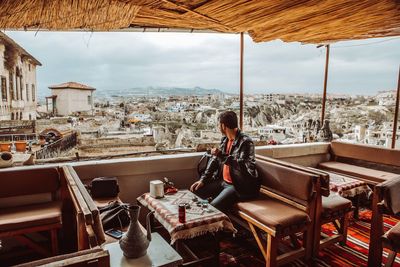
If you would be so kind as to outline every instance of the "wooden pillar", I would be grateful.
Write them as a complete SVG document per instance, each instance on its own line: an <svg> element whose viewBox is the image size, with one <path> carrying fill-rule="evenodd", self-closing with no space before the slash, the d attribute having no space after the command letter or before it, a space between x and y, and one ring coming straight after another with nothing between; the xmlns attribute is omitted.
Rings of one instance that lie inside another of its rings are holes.
<svg viewBox="0 0 400 267"><path fill-rule="evenodd" d="M395 148L397 129L398 118L399 108L400 90L400 66L399 68L398 82L397 89L396 103L395 110L393 126L392 138L392 142L391 147L393 149Z"/></svg>
<svg viewBox="0 0 400 267"><path fill-rule="evenodd" d="M243 31L240 35L240 129L243 130L243 121L244 117L243 108L243 61L244 43L244 36Z"/></svg>
<svg viewBox="0 0 400 267"><path fill-rule="evenodd" d="M324 88L322 101L321 120L321 125L323 125L325 117L326 101L327 88L328 72L329 60L330 44L326 45L326 58L325 69L324 84Z"/></svg>

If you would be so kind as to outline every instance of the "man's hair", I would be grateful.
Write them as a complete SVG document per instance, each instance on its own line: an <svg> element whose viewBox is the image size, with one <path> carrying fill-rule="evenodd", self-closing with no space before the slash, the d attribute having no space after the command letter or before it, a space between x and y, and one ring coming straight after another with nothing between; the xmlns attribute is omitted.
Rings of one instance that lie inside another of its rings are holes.
<svg viewBox="0 0 400 267"><path fill-rule="evenodd" d="M219 116L219 122L224 124L227 127L231 129L238 128L238 121L236 113L232 111L224 111L226 112L222 112Z"/></svg>

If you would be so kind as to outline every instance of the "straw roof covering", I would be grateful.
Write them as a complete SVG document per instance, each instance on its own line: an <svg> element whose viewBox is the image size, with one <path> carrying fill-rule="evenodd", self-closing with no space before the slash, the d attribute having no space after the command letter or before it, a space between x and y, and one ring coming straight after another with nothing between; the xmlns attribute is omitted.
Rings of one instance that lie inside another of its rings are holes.
<svg viewBox="0 0 400 267"><path fill-rule="evenodd" d="M102 31L158 29L162 31L168 29L204 30L231 33L247 32L257 42L279 39L288 42L297 41L305 43L327 43L342 40L359 39L400 35L400 0L364 0L360 1L350 0L0 0L0 29L50 30L79 30Z"/></svg>
<svg viewBox="0 0 400 267"><path fill-rule="evenodd" d="M91 87L90 86L75 82L66 82L61 84L49 86L49 89L71 89L88 90L96 90L95 88Z"/></svg>

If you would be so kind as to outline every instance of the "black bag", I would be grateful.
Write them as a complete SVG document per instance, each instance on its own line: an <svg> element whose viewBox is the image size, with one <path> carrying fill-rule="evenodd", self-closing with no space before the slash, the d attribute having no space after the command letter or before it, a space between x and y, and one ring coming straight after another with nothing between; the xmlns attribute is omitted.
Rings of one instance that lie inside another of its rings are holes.
<svg viewBox="0 0 400 267"><path fill-rule="evenodd" d="M209 159L212 157L211 153L208 149L202 156L197 165L197 169L198 177L199 179L205 170L208 164Z"/></svg>
<svg viewBox="0 0 400 267"><path fill-rule="evenodd" d="M117 178L115 177L98 177L100 178L96 178L91 181L90 189L91 195L94 198L102 198L113 197L117 197L119 192L120 192Z"/></svg>
<svg viewBox="0 0 400 267"><path fill-rule="evenodd" d="M104 230L106 230L114 228L121 229L129 225L130 221L129 215L125 204L121 203L117 201L112 201L106 206L99 208L100 216Z"/></svg>
<svg viewBox="0 0 400 267"><path fill-rule="evenodd" d="M216 170L212 173L210 173L211 175L211 177L218 177L219 169L219 164L217 159L215 159L211 153L211 150L207 150L202 156L197 165L197 171L199 180L200 179L204 173L210 169L214 169Z"/></svg>

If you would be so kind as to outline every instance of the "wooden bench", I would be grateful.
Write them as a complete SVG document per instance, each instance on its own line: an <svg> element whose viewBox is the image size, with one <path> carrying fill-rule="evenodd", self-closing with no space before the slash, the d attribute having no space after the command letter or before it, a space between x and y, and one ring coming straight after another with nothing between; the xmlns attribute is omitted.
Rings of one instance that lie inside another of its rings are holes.
<svg viewBox="0 0 400 267"><path fill-rule="evenodd" d="M376 185L374 189L372 217L370 236L369 252L368 257L368 266L372 267L377 266L381 266L383 247L385 247L391 250L387 262L385 266L391 266L396 258L396 254L400 251L400 223L398 223L387 232L384 235L383 214L387 214L400 219L400 177L387 181Z"/></svg>
<svg viewBox="0 0 400 267"><path fill-rule="evenodd" d="M105 237L104 231L101 223L99 211L95 203L87 191L79 177L71 165L67 165L62 167L63 172L74 200L75 209L77 210L77 224L79 229L77 233L78 245L79 250L88 248L92 248L100 245L104 243L106 238Z"/></svg>
<svg viewBox="0 0 400 267"><path fill-rule="evenodd" d="M319 168L325 169L331 171L346 174L357 178L366 182L371 185L374 185L400 176L400 150L386 148L368 145L354 144L337 141L332 141L330 147L331 160L326 162L319 163Z"/></svg>
<svg viewBox="0 0 400 267"><path fill-rule="evenodd" d="M102 267L110 267L110 257L109 252L98 247L96 248L89 249L67 254L60 255L39 260L17 265L14 267L33 267L44 266L48 267L50 266L54 267L69 266L79 266Z"/></svg>
<svg viewBox="0 0 400 267"><path fill-rule="evenodd" d="M315 215L315 210L320 189L319 180L316 175L286 167L275 163L264 161L257 161L257 169L262 180L262 185L259 199L237 203L236 208L240 217L245 220L248 224L266 261L266 266L275 266L287 263L299 258L304 258L307 263L312 259L313 233L313 223ZM289 236L295 248L294 250L278 255L278 244L283 238ZM303 233L303 245L300 245L297 234ZM261 236L265 234L265 241Z"/></svg>
<svg viewBox="0 0 400 267"><path fill-rule="evenodd" d="M319 183L321 186L320 195L316 197L317 204L316 205L314 223L314 233L313 256L317 258L319 250L324 248L334 243L339 242L343 245L346 245L347 235L347 229L349 222L349 216L352 210L352 205L351 201L340 196L330 194L330 176L325 172L312 168L305 167L294 163L287 162L269 157L261 156L256 154L257 164L261 161L265 161L275 163L290 168L313 174L318 176L320 180ZM327 223L333 223L338 233L329 237L327 236L323 239L321 239L321 226Z"/></svg>
<svg viewBox="0 0 400 267"><path fill-rule="evenodd" d="M4 237L12 237L36 251L44 256L55 255L58 253L58 243L57 232L62 226L62 203L60 195L61 180L59 168L44 168L24 169L0 172L0 198L3 206L0 210L0 239ZM51 246L52 250L51 253L41 246L26 236L26 234L44 231L50 232Z"/></svg>

